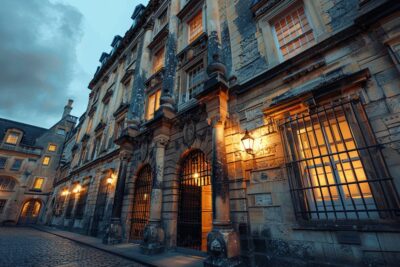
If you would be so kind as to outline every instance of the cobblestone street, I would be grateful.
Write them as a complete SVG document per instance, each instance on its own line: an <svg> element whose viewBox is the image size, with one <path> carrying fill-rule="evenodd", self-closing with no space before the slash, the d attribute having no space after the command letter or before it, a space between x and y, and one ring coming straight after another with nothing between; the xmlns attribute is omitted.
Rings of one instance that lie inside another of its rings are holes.
<svg viewBox="0 0 400 267"><path fill-rule="evenodd" d="M30 228L17 227L13 228L9 227L0 227L0 267L28 267L60 266L64 267L91 266L101 267L102 266L125 266L139 267L143 265L134 262L102 251L97 249L82 245L64 238L60 237L34 229Z"/></svg>

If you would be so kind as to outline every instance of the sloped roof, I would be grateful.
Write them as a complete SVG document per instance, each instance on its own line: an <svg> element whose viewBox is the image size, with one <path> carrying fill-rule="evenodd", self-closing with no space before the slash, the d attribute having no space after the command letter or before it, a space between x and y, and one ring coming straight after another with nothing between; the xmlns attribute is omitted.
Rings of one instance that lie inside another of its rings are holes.
<svg viewBox="0 0 400 267"><path fill-rule="evenodd" d="M9 120L2 118L0 118L0 142L3 140L8 129L13 128L21 130L24 133L22 139L20 143L22 145L31 146L35 146L36 139L46 132L48 129L43 128L14 121Z"/></svg>

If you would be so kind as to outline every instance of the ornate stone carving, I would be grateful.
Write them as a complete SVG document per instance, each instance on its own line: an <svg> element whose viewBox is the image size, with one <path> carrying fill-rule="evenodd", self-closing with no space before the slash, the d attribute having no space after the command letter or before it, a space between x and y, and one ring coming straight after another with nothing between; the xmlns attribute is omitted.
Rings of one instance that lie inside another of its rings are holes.
<svg viewBox="0 0 400 267"><path fill-rule="evenodd" d="M183 141L186 146L191 147L193 144L196 138L196 124L191 120L187 122L186 122L183 129Z"/></svg>

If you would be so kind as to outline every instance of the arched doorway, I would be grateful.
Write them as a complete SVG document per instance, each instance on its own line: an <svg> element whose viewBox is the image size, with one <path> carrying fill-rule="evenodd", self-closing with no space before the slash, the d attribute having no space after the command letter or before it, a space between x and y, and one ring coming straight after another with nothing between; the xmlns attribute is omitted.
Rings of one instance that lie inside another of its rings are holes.
<svg viewBox="0 0 400 267"><path fill-rule="evenodd" d="M149 220L150 210L150 199L152 188L152 169L150 165L146 165L139 171L137 179L135 185L135 190L134 195L132 216L130 236L130 240L134 241L143 240L143 235L144 229Z"/></svg>
<svg viewBox="0 0 400 267"><path fill-rule="evenodd" d="M25 202L21 210L21 213L18 222L18 224L34 224L36 223L39 216L42 204L39 200L32 199L26 202Z"/></svg>
<svg viewBox="0 0 400 267"><path fill-rule="evenodd" d="M180 171L179 200L177 231L177 246L206 251L207 249L207 233L212 229L212 199L211 176L211 168L205 157L203 152L196 150L188 154L184 160Z"/></svg>

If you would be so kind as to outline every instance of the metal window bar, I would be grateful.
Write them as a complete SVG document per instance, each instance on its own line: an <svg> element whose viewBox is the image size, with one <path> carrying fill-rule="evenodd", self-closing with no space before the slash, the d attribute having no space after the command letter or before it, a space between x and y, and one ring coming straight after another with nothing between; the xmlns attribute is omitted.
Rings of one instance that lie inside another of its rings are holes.
<svg viewBox="0 0 400 267"><path fill-rule="evenodd" d="M397 219L400 214L399 205L399 196L390 176L382 154L381 148L376 142L363 106L359 100L345 100L313 108L308 111L285 118L279 124L285 151L286 165L289 175L289 183L296 215L299 218L309 220L360 220Z"/></svg>
<svg viewBox="0 0 400 267"><path fill-rule="evenodd" d="M81 191L77 194L79 194L79 196L76 209L75 212L75 218L80 219L84 218L83 217L86 205L86 202L88 194L88 186L87 184L82 186Z"/></svg>
<svg viewBox="0 0 400 267"><path fill-rule="evenodd" d="M147 165L141 169L138 175L135 185L134 201L133 206L131 226L130 237L131 240L143 240L143 235L144 229L149 220L150 212L150 205L152 186L152 169L150 165Z"/></svg>
<svg viewBox="0 0 400 267"><path fill-rule="evenodd" d="M211 167L207 162L204 153L200 151L193 151L184 160L180 174L178 220L177 231L177 245L181 247L185 247L198 250L201 250L202 244L202 186L211 185Z"/></svg>

